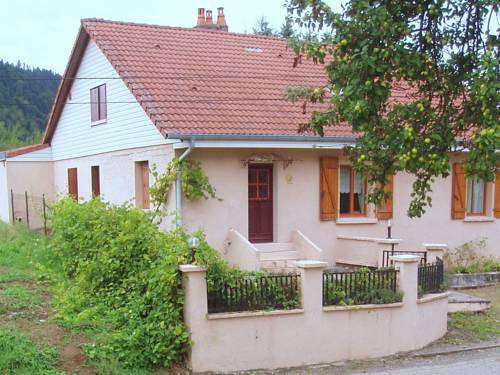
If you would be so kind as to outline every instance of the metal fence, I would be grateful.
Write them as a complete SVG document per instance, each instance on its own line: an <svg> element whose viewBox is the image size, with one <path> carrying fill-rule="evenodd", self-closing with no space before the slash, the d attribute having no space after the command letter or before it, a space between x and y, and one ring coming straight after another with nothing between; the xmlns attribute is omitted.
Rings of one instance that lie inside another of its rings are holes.
<svg viewBox="0 0 500 375"><path fill-rule="evenodd" d="M300 274L288 274L284 275L248 276L230 284L228 282L221 287L213 290L208 289L208 313L233 312L278 309L292 309L300 306L300 294L299 290L300 278Z"/></svg>
<svg viewBox="0 0 500 375"><path fill-rule="evenodd" d="M390 258L391 256L396 255L415 255L420 257L420 265L425 265L427 262L427 252L425 251L415 251L393 250L384 250L382 256L382 267L389 267L393 266L393 262Z"/></svg>
<svg viewBox="0 0 500 375"><path fill-rule="evenodd" d="M389 269L385 270L379 270L344 272L323 272L323 305L336 305L351 302L351 304L363 304L376 303L375 299L383 298L382 294L387 292L397 293L397 277L398 271L394 269Z"/></svg>
<svg viewBox="0 0 500 375"><path fill-rule="evenodd" d="M423 293L427 293L438 292L442 291L444 279L444 269L443 262L440 258L436 258L436 263L430 263L418 266L418 280L419 292Z"/></svg>
<svg viewBox="0 0 500 375"><path fill-rule="evenodd" d="M11 215L11 219L12 223L23 223L30 229L42 231L47 235L47 219L48 207L45 195L39 196L32 195L26 191L20 193L16 193L11 189L10 193Z"/></svg>

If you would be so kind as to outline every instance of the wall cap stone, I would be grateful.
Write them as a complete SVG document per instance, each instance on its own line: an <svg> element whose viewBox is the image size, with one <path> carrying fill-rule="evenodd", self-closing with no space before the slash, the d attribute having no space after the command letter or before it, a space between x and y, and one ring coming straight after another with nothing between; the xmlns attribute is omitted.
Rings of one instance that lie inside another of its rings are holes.
<svg viewBox="0 0 500 375"><path fill-rule="evenodd" d="M403 239L391 238L377 238L361 236L343 235L337 235L337 239L345 240L362 241L387 244L398 244L403 241L401 240Z"/></svg>
<svg viewBox="0 0 500 375"><path fill-rule="evenodd" d="M443 293L435 294L431 294L425 295L421 298L419 298L417 299L417 303L420 304L434 301L442 299L448 298L448 297L450 293L449 292L445 292Z"/></svg>
<svg viewBox="0 0 500 375"><path fill-rule="evenodd" d="M324 312L347 311L366 310L380 309L389 308L403 307L403 302L395 302L397 303L381 304L371 304L361 305L339 306L324 306L323 309Z"/></svg>
<svg viewBox="0 0 500 375"><path fill-rule="evenodd" d="M448 245L447 244L431 243L423 243L423 245L426 249L427 250L437 250L448 249Z"/></svg>
<svg viewBox="0 0 500 375"><path fill-rule="evenodd" d="M316 268L326 268L329 264L326 262L314 260L300 260L294 262L294 265L299 268L307 269Z"/></svg>
<svg viewBox="0 0 500 375"><path fill-rule="evenodd" d="M294 309L290 310L283 310L261 311L234 312L226 313L219 313L207 314L206 316L208 320L230 319L237 318L258 317L267 316L288 315L297 314L301 314L305 311L302 309Z"/></svg>
<svg viewBox="0 0 500 375"><path fill-rule="evenodd" d="M403 255L396 255L390 256L390 259L396 262L407 263L415 262L419 262L421 258L420 256L405 254L401 254Z"/></svg>
<svg viewBox="0 0 500 375"><path fill-rule="evenodd" d="M207 267L190 264L185 264L187 265L181 265L179 266L179 270L184 273L195 272L203 272L207 270Z"/></svg>

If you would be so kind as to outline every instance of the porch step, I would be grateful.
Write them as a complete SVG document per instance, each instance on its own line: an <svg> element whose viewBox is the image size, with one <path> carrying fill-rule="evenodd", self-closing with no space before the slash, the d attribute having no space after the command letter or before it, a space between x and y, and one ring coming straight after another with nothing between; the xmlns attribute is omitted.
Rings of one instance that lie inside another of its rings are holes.
<svg viewBox="0 0 500 375"><path fill-rule="evenodd" d="M299 259L299 255L297 251L275 251L271 252L259 252L258 254L260 261L267 261L288 260L295 260Z"/></svg>
<svg viewBox="0 0 500 375"><path fill-rule="evenodd" d="M260 262L261 268L271 272L276 273L278 273L274 271L286 269L289 270L287 273L293 270L295 270L295 268L294 264L295 260L287 259L283 259L281 260L272 260L262 261Z"/></svg>
<svg viewBox="0 0 500 375"><path fill-rule="evenodd" d="M454 291L450 291L448 299L448 313L459 312L477 312L486 310L491 306L491 301L467 294Z"/></svg>
<svg viewBox="0 0 500 375"><path fill-rule="evenodd" d="M281 242L278 242L274 243L257 243L253 245L256 247L259 252L284 252L293 251L294 249L294 244L290 242L290 243Z"/></svg>

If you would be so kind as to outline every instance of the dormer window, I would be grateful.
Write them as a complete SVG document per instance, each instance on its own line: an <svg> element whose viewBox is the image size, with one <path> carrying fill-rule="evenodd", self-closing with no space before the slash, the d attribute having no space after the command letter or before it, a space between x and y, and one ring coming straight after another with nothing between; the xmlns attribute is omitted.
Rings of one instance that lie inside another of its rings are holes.
<svg viewBox="0 0 500 375"><path fill-rule="evenodd" d="M106 121L107 115L106 92L106 85L104 84L91 89L90 90L91 116L91 124L93 125L102 123Z"/></svg>

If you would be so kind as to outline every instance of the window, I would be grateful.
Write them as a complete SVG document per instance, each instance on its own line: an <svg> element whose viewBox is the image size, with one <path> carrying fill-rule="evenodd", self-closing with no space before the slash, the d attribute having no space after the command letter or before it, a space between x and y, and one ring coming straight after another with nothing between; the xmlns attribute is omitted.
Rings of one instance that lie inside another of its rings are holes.
<svg viewBox="0 0 500 375"><path fill-rule="evenodd" d="M78 200L78 185L77 172L77 168L70 168L67 170L68 178L68 192L69 196L76 200Z"/></svg>
<svg viewBox="0 0 500 375"><path fill-rule="evenodd" d="M100 173L99 166L92 166L91 169L91 176L92 196L95 198L100 196Z"/></svg>
<svg viewBox="0 0 500 375"><path fill-rule="evenodd" d="M477 177L467 177L466 196L466 211L468 215L485 215L486 199L486 185L483 180Z"/></svg>
<svg viewBox="0 0 500 375"><path fill-rule="evenodd" d="M254 201L260 201L269 200L271 196L271 186L272 182L270 177L271 173L271 170L268 166L263 168L249 168L249 180L248 184L249 194L249 200Z"/></svg>
<svg viewBox="0 0 500 375"><path fill-rule="evenodd" d="M91 123L100 123L105 121L107 117L106 89L106 85L104 84L90 90L91 114Z"/></svg>
<svg viewBox="0 0 500 375"><path fill-rule="evenodd" d="M136 201L136 206L140 208L147 209L150 207L149 186L149 165L148 161L140 161L135 163L135 179Z"/></svg>
<svg viewBox="0 0 500 375"><path fill-rule="evenodd" d="M353 216L366 214L366 204L365 199L366 185L366 181L364 177L356 172L351 166L340 166L339 183L339 209L340 215Z"/></svg>

